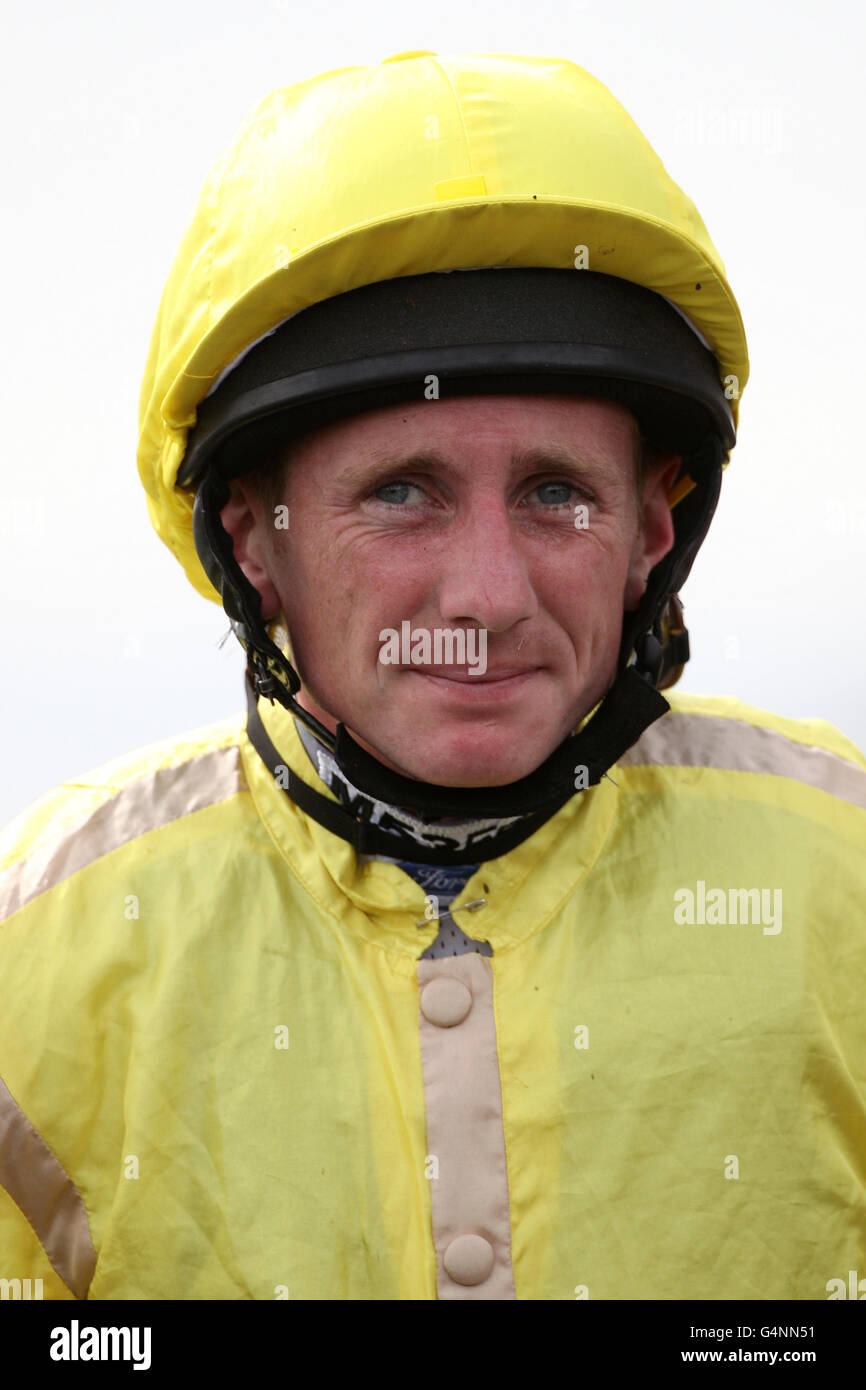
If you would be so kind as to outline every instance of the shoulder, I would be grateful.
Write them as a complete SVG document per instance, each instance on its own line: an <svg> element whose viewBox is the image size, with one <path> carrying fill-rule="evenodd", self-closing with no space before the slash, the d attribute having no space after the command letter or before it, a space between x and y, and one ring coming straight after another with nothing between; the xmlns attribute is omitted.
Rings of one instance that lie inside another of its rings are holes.
<svg viewBox="0 0 866 1390"><path fill-rule="evenodd" d="M22 812L0 835L0 921L24 903L104 855L152 831L247 790L238 746L244 717L237 716L143 747L58 785Z"/></svg>
<svg viewBox="0 0 866 1390"><path fill-rule="evenodd" d="M693 695L672 690L664 693L671 709L647 729L635 745L620 759L620 767L703 768L715 772L781 778L804 789L815 789L866 811L866 758L853 742L828 722L818 718L794 719L748 705L734 698Z"/></svg>

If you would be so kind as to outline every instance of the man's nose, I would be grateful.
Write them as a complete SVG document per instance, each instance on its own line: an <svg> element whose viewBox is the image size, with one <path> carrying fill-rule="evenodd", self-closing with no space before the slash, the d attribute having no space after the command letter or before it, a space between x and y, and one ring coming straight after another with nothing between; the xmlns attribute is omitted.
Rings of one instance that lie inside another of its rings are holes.
<svg viewBox="0 0 866 1390"><path fill-rule="evenodd" d="M451 530L439 558L442 574L439 590L439 607L444 621L453 626L470 622L493 632L503 632L537 613L538 605L518 532L502 498L496 500L488 499L469 510Z"/></svg>

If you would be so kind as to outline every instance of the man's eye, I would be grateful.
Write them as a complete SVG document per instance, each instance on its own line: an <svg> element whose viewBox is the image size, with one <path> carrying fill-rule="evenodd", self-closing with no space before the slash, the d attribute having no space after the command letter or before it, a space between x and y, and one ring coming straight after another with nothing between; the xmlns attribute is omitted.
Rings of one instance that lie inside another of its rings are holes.
<svg viewBox="0 0 866 1390"><path fill-rule="evenodd" d="M381 485L375 489L374 496L378 499L393 504L399 504L407 501L406 490L414 488L419 494L424 491L415 484L400 480ZM380 494L391 494L384 497Z"/></svg>
<svg viewBox="0 0 866 1390"><path fill-rule="evenodd" d="M533 491L537 494L547 493L549 495L540 497L545 506L573 506L573 496L585 497L584 493L573 484L568 482L551 480L537 485ZM550 495L552 489L554 496Z"/></svg>

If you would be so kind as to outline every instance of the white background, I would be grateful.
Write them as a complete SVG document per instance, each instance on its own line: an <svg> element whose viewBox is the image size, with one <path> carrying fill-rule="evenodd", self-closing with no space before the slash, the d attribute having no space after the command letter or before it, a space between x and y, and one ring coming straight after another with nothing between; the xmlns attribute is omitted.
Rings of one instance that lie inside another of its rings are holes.
<svg viewBox="0 0 866 1390"><path fill-rule="evenodd" d="M400 50L485 51L568 57L608 85L698 208L722 257L745 321L753 372L741 404L740 431L715 522L684 593L694 655L679 688L700 693L729 694L784 715L822 717L866 747L866 652L863 595L866 507L862 328L866 314L864 180L864 18L856 0L814 4L753 0L703 6L693 0L535 1L445 0L410 11L402 0L305 6L290 0L148 0L147 5L58 1L6 12L2 62L2 441L3 769L0 823L46 791L132 749L241 711L244 659L221 611L197 595L151 528L135 464L138 394L153 320L178 243L208 169L266 92L338 66L376 63Z"/></svg>

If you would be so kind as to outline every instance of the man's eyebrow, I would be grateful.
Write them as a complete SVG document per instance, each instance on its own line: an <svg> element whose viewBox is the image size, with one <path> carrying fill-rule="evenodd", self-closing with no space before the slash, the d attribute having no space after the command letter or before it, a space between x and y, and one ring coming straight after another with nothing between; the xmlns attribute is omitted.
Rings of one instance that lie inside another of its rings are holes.
<svg viewBox="0 0 866 1390"><path fill-rule="evenodd" d="M445 476L458 477L462 471L445 456L428 448L404 449L376 455L362 464L352 464L338 473L334 479L337 484L350 486L362 484L375 474L386 471L424 467L438 468ZM554 467L577 469L611 467L611 461L603 453L582 448L579 452L555 445L544 445L516 451L510 456L511 473L515 475L532 467L543 469Z"/></svg>

